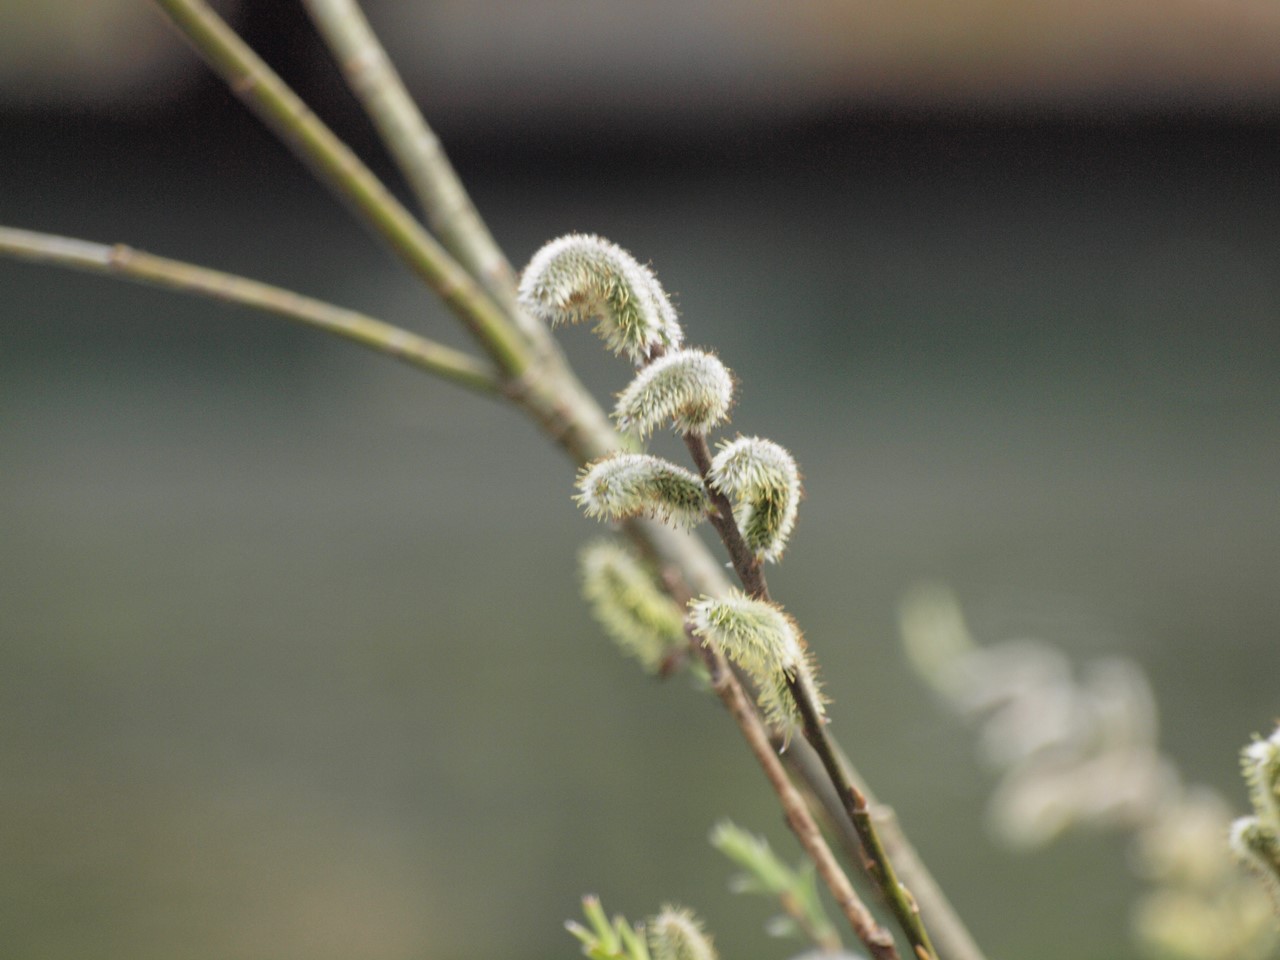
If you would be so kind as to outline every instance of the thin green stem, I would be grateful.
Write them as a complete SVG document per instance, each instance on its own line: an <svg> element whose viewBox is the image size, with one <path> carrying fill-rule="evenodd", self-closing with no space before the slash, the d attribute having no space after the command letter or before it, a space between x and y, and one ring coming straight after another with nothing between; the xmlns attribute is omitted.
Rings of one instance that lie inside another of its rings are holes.
<svg viewBox="0 0 1280 960"><path fill-rule="evenodd" d="M844 769L845 779L863 795L871 818L888 854L888 858L929 918L929 931L942 960L984 960L983 954L937 882L926 868L914 847L905 835L892 808L880 803L835 740L831 739L835 760Z"/></svg>
<svg viewBox="0 0 1280 960"><path fill-rule="evenodd" d="M336 58L348 84L365 109L427 216L428 224L449 252L483 285L493 299L519 324L524 333L538 339L544 328L517 307L514 272L457 175L438 138L415 103L356 0L303 0L307 11Z"/></svg>
<svg viewBox="0 0 1280 960"><path fill-rule="evenodd" d="M203 0L153 0L228 86L322 181L360 214L362 220L389 243L392 249L465 324L506 377L519 377L534 361L528 344L505 314L466 271L426 231L378 179Z"/></svg>
<svg viewBox="0 0 1280 960"><path fill-rule="evenodd" d="M110 245L0 226L0 254L32 262L121 277L141 283L207 297L257 309L348 339L478 392L496 394L500 388L491 364L369 316L254 280L179 261L148 254L120 244Z"/></svg>
<svg viewBox="0 0 1280 960"><path fill-rule="evenodd" d="M892 808L879 802L833 738L837 759L846 771L847 778L866 798L870 814L883 840L890 859L928 917L930 933L941 960L984 960L984 956L957 913L905 835ZM859 864L863 859L862 843L833 787L817 754L807 741L793 739L783 752L786 736L779 730L772 733L773 743L795 779L804 785L811 808L822 814L823 825L832 834L850 862Z"/></svg>

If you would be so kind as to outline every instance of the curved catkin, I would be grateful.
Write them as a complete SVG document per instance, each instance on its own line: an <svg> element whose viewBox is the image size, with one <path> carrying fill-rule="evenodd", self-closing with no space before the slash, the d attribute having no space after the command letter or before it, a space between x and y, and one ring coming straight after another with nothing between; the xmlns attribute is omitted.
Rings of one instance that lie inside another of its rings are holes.
<svg viewBox="0 0 1280 960"><path fill-rule="evenodd" d="M647 936L652 960L717 960L717 955L710 937L704 931L700 922L689 909L664 904L660 912L646 922Z"/></svg>
<svg viewBox="0 0 1280 960"><path fill-rule="evenodd" d="M659 589L653 578L637 556L620 544L610 540L601 540L584 547L579 557L584 593L596 618L608 636L625 652L639 660L648 672L657 672L669 655L685 646L682 609Z"/></svg>
<svg viewBox="0 0 1280 960"><path fill-rule="evenodd" d="M590 321L609 348L639 364L656 348L675 349L682 343L682 332L672 303L654 274L625 250L596 235L571 234L549 242L536 253L522 273L518 291L520 302L535 316L552 326Z"/></svg>
<svg viewBox="0 0 1280 960"><path fill-rule="evenodd" d="M682 433L704 433L727 418L733 397L733 378L718 357L700 350L686 349L667 353L641 369L620 396L613 415L619 428L646 437L659 427L669 423Z"/></svg>
<svg viewBox="0 0 1280 960"><path fill-rule="evenodd" d="M588 516L615 521L638 516L654 517L679 527L691 528L706 518L709 505L705 489L697 475L662 458L644 454L617 453L589 465L579 474L576 499Z"/></svg>
<svg viewBox="0 0 1280 960"><path fill-rule="evenodd" d="M748 546L759 559L775 562L780 559L795 524L801 492L799 471L790 453L776 442L757 437L741 437L721 445L712 461L709 479L711 485L734 501L734 517Z"/></svg>
<svg viewBox="0 0 1280 960"><path fill-rule="evenodd" d="M809 688L812 701L820 712L823 704L811 659L798 628L792 619L777 605L754 599L736 590L725 599L704 597L691 601L688 607L693 634L712 643L750 676L758 691L758 702L768 722L776 726L786 728L800 719L790 688L793 682Z"/></svg>

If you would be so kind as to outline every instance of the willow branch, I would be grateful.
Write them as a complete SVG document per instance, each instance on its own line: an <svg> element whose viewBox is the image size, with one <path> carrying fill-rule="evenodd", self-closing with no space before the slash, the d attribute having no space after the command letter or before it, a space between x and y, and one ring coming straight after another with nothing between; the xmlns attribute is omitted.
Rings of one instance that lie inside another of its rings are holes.
<svg viewBox="0 0 1280 960"><path fill-rule="evenodd" d="M937 955L921 919L919 906L911 893L899 879L877 826L872 819L866 796L849 779L848 772L840 763L808 686L789 678L788 686L800 712L805 738L816 752L836 791L846 816L861 841L864 869L881 894L920 960L937 960Z"/></svg>
<svg viewBox="0 0 1280 960"><path fill-rule="evenodd" d="M723 657L709 645L691 637L690 642L700 653L706 663L713 688L735 721L780 801L788 824L808 856L855 934L876 960L898 960L899 956L890 933L878 924L856 893L825 840L802 796L791 782L755 709Z"/></svg>
<svg viewBox="0 0 1280 960"><path fill-rule="evenodd" d="M528 369L533 359L529 346L510 319L465 270L436 242L379 180L203 0L153 0L171 22L230 88L304 163L388 243L401 260L435 292L470 331L506 377L518 377Z"/></svg>
<svg viewBox="0 0 1280 960"><path fill-rule="evenodd" d="M580 464L618 448L619 440L601 410L555 351L540 351L536 359L520 332L519 311L508 313L479 287L471 274L439 245L351 152L216 15L203 0L153 0L239 97L326 183L366 221L467 326L502 372L503 392ZM647 522L630 525L633 537L666 568L681 571L689 583L710 594L722 594L728 587L718 565L698 541ZM442 169L423 167L425 176L447 195ZM836 777L837 786L848 779Z"/></svg>
<svg viewBox="0 0 1280 960"><path fill-rule="evenodd" d="M880 802L833 738L832 743L836 761L843 769L848 780L865 798L871 818L898 873L929 917L928 927L942 960L985 960L982 952L939 885L927 868L903 831L893 808Z"/></svg>
<svg viewBox="0 0 1280 960"><path fill-rule="evenodd" d="M902 880L914 894L929 922L929 930L941 960L985 960L984 955L950 902L904 833L892 808L878 801L856 769L835 743L836 754L849 779L863 794L889 856ZM780 756L796 781L803 785L809 804L850 862L860 863L863 857L861 841L848 818L819 758L807 741L793 739ZM775 750L782 751L785 740L782 731L771 731Z"/></svg>
<svg viewBox="0 0 1280 960"><path fill-rule="evenodd" d="M476 391L493 395L499 388L498 378L488 363L370 316L254 280L179 261L148 254L120 244L110 245L0 226L0 254L35 263L60 266L92 273L118 276L128 280L251 307L349 340Z"/></svg>
<svg viewBox="0 0 1280 960"><path fill-rule="evenodd" d="M514 271L469 197L437 137L418 108L356 0L302 0L307 11L336 58L348 84L368 114L427 217L428 225L445 247L480 283L526 334L538 338L543 329L517 306Z"/></svg>
<svg viewBox="0 0 1280 960"><path fill-rule="evenodd" d="M786 681L800 714L805 738L817 755L835 791L845 817L852 826L860 842L864 869L898 922L919 960L939 960L920 917L920 908L910 892L900 881L877 829L871 818L865 796L850 780L847 769L840 764L812 684L804 683L797 674ZM687 432L683 437L714 506L710 520L723 541L733 566L747 593L758 600L772 603L762 565L745 542L734 518L731 503L710 481L711 456L705 435Z"/></svg>

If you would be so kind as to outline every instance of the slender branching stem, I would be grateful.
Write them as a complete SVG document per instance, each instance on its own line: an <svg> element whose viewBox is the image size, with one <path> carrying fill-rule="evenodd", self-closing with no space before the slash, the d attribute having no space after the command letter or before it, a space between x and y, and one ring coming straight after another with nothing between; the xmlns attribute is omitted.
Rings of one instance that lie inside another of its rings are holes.
<svg viewBox="0 0 1280 960"><path fill-rule="evenodd" d="M304 0L304 6L337 60L352 91L360 101L426 214L428 225L449 252L482 284L492 298L520 325L523 332L538 342L544 329L517 306L514 271L463 186L441 144L414 101L356 0Z"/></svg>
<svg viewBox="0 0 1280 960"><path fill-rule="evenodd" d="M753 754L780 800L786 820L857 937L866 946L874 960L898 960L899 956L889 932L879 925L858 896L823 836L802 796L792 783L776 753L757 711L722 655L711 646L691 636L689 641L700 653L707 667L712 686L737 724Z"/></svg>
<svg viewBox="0 0 1280 960"><path fill-rule="evenodd" d="M954 908L902 830L893 808L878 801L866 783L835 741L831 739L835 759L844 771L846 780L864 796L871 819L888 855L888 860L895 868L902 881L913 894L916 902L929 917L929 932L940 956L945 960L984 960L983 954Z"/></svg>
<svg viewBox="0 0 1280 960"><path fill-rule="evenodd" d="M835 748L825 730L825 723L806 685L789 678L788 685L800 711L805 738L814 749L836 790L848 820L852 823L861 843L864 869L881 894L920 960L937 960L937 955L921 920L919 907L914 897L898 878L876 824L873 820L866 797L849 779L847 770L840 764Z"/></svg>
<svg viewBox="0 0 1280 960"><path fill-rule="evenodd" d="M837 758L836 749L827 731L815 689L798 675L788 678L788 687L800 713L805 740L812 746L835 790L846 818L852 825L861 843L863 867L893 913L919 960L937 960L937 955L921 920L919 907L913 896L899 880L870 814L866 798L850 780L847 771ZM746 592L755 599L770 602L771 598L761 564L748 547L734 519L731 504L710 482L711 455L705 436L698 433L685 433L684 439L712 500L713 510L710 519L721 538Z"/></svg>
<svg viewBox="0 0 1280 960"><path fill-rule="evenodd" d="M109 275L258 309L347 339L386 354L472 390L495 395L499 388L498 378L489 363L364 314L257 281L187 263L148 254L123 245L108 245L0 226L0 253L32 262Z"/></svg>
<svg viewBox="0 0 1280 960"><path fill-rule="evenodd" d="M127 250L59 238L32 243L33 234L9 230L9 243L0 253L136 279L250 305L329 330L480 391L499 389L580 465L618 448L621 442L602 411L558 353L543 330L536 337L504 294L487 292L477 279L502 289L501 270L477 248L464 253L479 235L456 244L456 259L428 233L371 172L234 33L203 0L153 0L233 91L453 310L493 362L494 368L358 314L249 281ZM881 960L896 956L891 943L886 947L831 869L835 860L812 842L822 838L802 800L782 769L755 710L718 654L719 675L733 681L720 692L735 719L753 718L755 733L743 731L754 753L773 762L766 769L794 828L848 915L871 938L872 954ZM724 595L729 587L718 564L698 540L648 521L633 521L625 529L673 580L710 595ZM829 797L826 810L839 822L862 819L872 832L865 795L850 784L851 769L821 725L805 724L805 732L823 762L795 766L816 796ZM444 236L450 230L468 231L455 191L456 178L429 142L392 149L412 183L429 180L442 205L430 215ZM769 598L760 564L743 545L727 499L720 495L713 518L727 545L742 583L753 597ZM909 896L895 880L881 844L871 844L868 855L881 858L882 892L903 923L919 957L933 957ZM403 136L405 144L421 134L394 103L374 108L371 100L386 97L391 81L385 75L365 82L379 89L365 101L388 142ZM351 19L351 5L331 3L336 33L347 32L355 52L368 25ZM703 438L694 458L705 477L711 459ZM975 948L965 953L958 945L946 960L982 960ZM356 53L348 68L380 74ZM322 0L310 3L319 23Z"/></svg>
<svg viewBox="0 0 1280 960"><path fill-rule="evenodd" d="M904 833L892 808L878 801L858 772L833 740L837 758L846 772L846 777L866 798L869 811L900 878L913 893L929 921L929 931L941 960L984 960L983 953ZM785 733L773 730L770 737L793 777L806 791L809 804L850 862L862 863L862 843L830 781L819 757L807 741L793 739L783 752Z"/></svg>
<svg viewBox="0 0 1280 960"><path fill-rule="evenodd" d="M507 378L519 377L534 361L528 344L511 320L466 271L425 230L381 182L351 151L203 0L153 0L186 39L245 104L323 181L345 202L356 209L362 220L386 241L403 262L433 290L472 333Z"/></svg>

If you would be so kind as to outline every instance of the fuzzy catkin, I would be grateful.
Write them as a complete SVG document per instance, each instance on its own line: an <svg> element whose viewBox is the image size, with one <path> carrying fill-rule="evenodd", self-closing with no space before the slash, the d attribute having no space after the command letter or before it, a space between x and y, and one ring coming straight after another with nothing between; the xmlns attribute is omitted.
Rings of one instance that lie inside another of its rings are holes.
<svg viewBox="0 0 1280 960"><path fill-rule="evenodd" d="M674 307L654 273L617 245L595 235L571 234L547 243L535 254L522 273L518 291L519 300L532 314L552 326L590 321L607 346L617 354L626 354L633 362L640 363L658 346L668 349L679 347L683 337Z"/></svg>
<svg viewBox="0 0 1280 960"><path fill-rule="evenodd" d="M711 938L704 932L699 921L690 910L666 904L659 913L647 921L646 926L652 960L718 960Z"/></svg>
<svg viewBox="0 0 1280 960"><path fill-rule="evenodd" d="M608 635L625 652L639 660L646 670L656 673L670 654L684 646L683 614L679 606L660 590L649 572L631 551L610 539L588 544L580 553L580 562L584 593L597 620Z"/></svg>
<svg viewBox="0 0 1280 960"><path fill-rule="evenodd" d="M724 364L713 355L700 350L686 349L667 353L642 368L619 396L614 415L619 429L646 437L659 427L671 423L679 432L703 434L726 419L733 399L733 379Z"/></svg>
<svg viewBox="0 0 1280 960"><path fill-rule="evenodd" d="M776 442L757 437L741 437L721 445L712 461L709 479L710 484L733 501L735 520L747 545L759 559L775 562L781 558L795 524L801 492L799 471L790 453Z"/></svg>
<svg viewBox="0 0 1280 960"><path fill-rule="evenodd" d="M579 475L577 500L588 516L615 521L638 516L655 517L678 527L693 527L707 517L708 501L705 488L697 475L662 458L645 454L617 453L587 466Z"/></svg>

